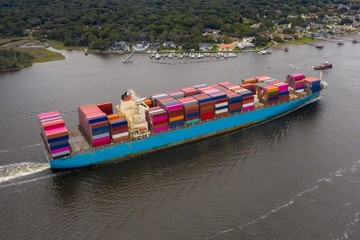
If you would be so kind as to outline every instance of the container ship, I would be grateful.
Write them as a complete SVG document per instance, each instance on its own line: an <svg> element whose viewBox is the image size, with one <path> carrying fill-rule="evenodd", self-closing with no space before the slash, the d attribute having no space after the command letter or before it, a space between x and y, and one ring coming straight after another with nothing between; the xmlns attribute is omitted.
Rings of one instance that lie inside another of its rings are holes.
<svg viewBox="0 0 360 240"><path fill-rule="evenodd" d="M99 104L91 104L78 107L78 114L79 122L78 129L68 131L63 119L58 111L38 114L45 155L52 169L64 169L79 168L114 161L120 161L202 139L232 131L278 117L295 110L320 99L320 93L328 84L317 77L306 77L303 73L287 74L285 82L266 76L261 76L245 79L238 83L226 82L221 82L217 84L205 84L183 88L171 91L157 93L141 99L132 88L121 95L120 104L114 107L111 101Z"/></svg>

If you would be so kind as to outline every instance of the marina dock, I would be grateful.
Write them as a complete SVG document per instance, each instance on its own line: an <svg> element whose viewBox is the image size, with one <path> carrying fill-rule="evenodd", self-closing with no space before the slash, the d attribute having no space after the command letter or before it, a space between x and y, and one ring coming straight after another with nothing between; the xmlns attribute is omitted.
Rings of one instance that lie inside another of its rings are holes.
<svg viewBox="0 0 360 240"><path fill-rule="evenodd" d="M133 61L132 57L135 53L136 52L132 52L126 59L126 60L123 61L124 64L128 63L132 63Z"/></svg>

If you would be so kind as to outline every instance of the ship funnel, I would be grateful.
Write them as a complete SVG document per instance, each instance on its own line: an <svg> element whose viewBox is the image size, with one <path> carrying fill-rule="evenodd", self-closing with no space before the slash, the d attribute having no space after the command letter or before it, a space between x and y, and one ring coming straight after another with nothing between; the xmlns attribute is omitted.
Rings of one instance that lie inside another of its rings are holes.
<svg viewBox="0 0 360 240"><path fill-rule="evenodd" d="M125 93L121 95L121 100L126 101L130 101L131 99L131 95L127 90Z"/></svg>

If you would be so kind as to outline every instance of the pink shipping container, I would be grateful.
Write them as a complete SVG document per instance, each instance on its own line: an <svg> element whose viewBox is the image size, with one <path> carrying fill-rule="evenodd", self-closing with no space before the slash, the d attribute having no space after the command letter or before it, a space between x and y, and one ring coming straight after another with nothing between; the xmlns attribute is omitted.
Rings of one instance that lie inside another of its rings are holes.
<svg viewBox="0 0 360 240"><path fill-rule="evenodd" d="M51 154L54 154L67 151L70 151L70 146L65 147L56 149L50 151Z"/></svg>

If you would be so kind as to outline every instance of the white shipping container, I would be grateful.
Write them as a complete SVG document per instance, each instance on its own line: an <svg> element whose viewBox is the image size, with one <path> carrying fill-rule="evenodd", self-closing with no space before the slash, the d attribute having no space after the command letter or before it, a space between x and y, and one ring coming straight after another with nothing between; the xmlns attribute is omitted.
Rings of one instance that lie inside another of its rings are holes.
<svg viewBox="0 0 360 240"><path fill-rule="evenodd" d="M243 104L242 106L243 108L251 106L254 106L255 105L253 101L252 103Z"/></svg>
<svg viewBox="0 0 360 240"><path fill-rule="evenodd" d="M112 136L113 139L122 137L130 135L129 134L129 132L123 132L125 133L121 133L113 135Z"/></svg>
<svg viewBox="0 0 360 240"><path fill-rule="evenodd" d="M215 104L215 108L226 106L228 105L228 102L222 102L224 103Z"/></svg>
<svg viewBox="0 0 360 240"><path fill-rule="evenodd" d="M223 113L228 112L228 109L223 109L215 111L215 114L219 114Z"/></svg>
<svg viewBox="0 0 360 240"><path fill-rule="evenodd" d="M53 158L65 155L70 154L70 150L67 150L65 151L52 154L51 155Z"/></svg>

